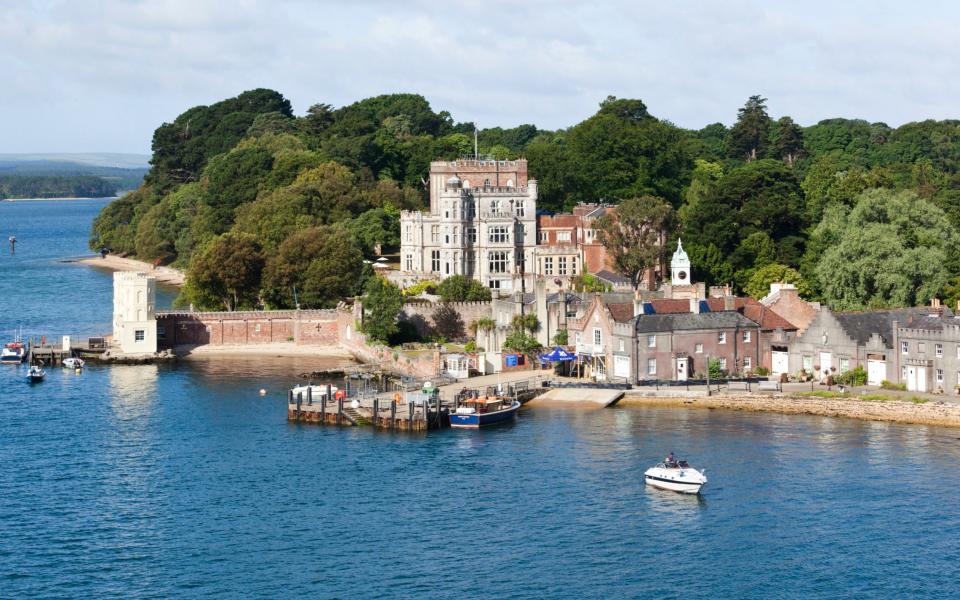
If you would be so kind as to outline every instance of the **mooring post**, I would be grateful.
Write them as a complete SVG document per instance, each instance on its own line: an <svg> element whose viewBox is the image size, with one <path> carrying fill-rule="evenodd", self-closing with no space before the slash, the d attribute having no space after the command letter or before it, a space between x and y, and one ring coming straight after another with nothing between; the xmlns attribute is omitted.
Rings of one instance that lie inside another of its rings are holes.
<svg viewBox="0 0 960 600"><path fill-rule="evenodd" d="M379 428L379 399L376 397L374 397L373 404L374 426Z"/></svg>
<svg viewBox="0 0 960 600"><path fill-rule="evenodd" d="M338 406L337 421L337 425L340 426L342 422L343 408L343 400L342 398L338 398Z"/></svg>
<svg viewBox="0 0 960 600"><path fill-rule="evenodd" d="M413 430L414 415L415 407L413 402L408 402L409 424L409 430Z"/></svg>
<svg viewBox="0 0 960 600"><path fill-rule="evenodd" d="M302 392L298 392L297 397L297 420L299 421L301 417L302 396Z"/></svg>
<svg viewBox="0 0 960 600"><path fill-rule="evenodd" d="M294 403L294 397L292 389L288 391L288 411L289 409L289 405Z"/></svg>
<svg viewBox="0 0 960 600"><path fill-rule="evenodd" d="M391 430L396 430L396 414L397 404L395 399L391 401Z"/></svg>
<svg viewBox="0 0 960 600"><path fill-rule="evenodd" d="M311 406L312 406L312 386L308 384L307 391L307 404Z"/></svg>
<svg viewBox="0 0 960 600"><path fill-rule="evenodd" d="M328 396L324 395L321 399L321 423L326 424L326 408L327 400Z"/></svg>

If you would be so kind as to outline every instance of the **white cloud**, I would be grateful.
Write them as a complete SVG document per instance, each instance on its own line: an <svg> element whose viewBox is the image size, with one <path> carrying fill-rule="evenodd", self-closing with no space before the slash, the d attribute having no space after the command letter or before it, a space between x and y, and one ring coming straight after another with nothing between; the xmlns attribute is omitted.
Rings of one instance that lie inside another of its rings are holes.
<svg viewBox="0 0 960 600"><path fill-rule="evenodd" d="M0 0L0 70L3 74L0 151L147 151L153 129L191 106L213 102L254 87L270 87L286 94L300 113L314 102L345 104L373 94L403 91L423 93L437 109L449 110L457 120L507 126L528 122L550 128L569 126L592 114L605 95L642 98L655 114L691 128L717 121L730 123L746 97L757 92L768 97L773 115L789 114L803 124L841 115L898 124L909 120L955 117L953 102L960 87L954 75L960 42L950 28L960 10L947 2L923 4L924 10L892 2L807 2L802 5L744 0L720 2L662 2L627 0L588 3L502 0L435 1L273 2L266 0L152 0L96 2Z"/></svg>

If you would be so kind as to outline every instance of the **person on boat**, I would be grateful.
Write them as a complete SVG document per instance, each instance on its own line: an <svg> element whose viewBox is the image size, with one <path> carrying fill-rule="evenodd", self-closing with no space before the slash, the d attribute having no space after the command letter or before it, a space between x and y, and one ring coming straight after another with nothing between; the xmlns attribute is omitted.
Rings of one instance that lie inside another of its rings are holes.
<svg viewBox="0 0 960 600"><path fill-rule="evenodd" d="M675 462L674 452L670 452L667 458L665 459L667 463L671 463Z"/></svg>

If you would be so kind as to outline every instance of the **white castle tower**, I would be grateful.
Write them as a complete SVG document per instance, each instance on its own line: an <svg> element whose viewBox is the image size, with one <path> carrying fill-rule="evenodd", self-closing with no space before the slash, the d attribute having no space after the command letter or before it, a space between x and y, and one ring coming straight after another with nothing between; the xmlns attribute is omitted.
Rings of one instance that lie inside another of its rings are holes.
<svg viewBox="0 0 960 600"><path fill-rule="evenodd" d="M678 239L678 245L676 250L673 255L671 262L671 284L675 286L691 284L690 273L691 265L689 257L682 247L682 241Z"/></svg>
<svg viewBox="0 0 960 600"><path fill-rule="evenodd" d="M155 301L156 283L154 278L140 272L114 272L113 348L124 354L152 354L157 352L157 325L155 315Z"/></svg>

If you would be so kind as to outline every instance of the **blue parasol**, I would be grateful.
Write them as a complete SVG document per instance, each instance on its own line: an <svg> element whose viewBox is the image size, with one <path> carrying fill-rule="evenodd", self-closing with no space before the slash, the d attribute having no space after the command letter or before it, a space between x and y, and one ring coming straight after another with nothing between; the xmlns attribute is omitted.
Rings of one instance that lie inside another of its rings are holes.
<svg viewBox="0 0 960 600"><path fill-rule="evenodd" d="M565 350L561 347L557 346L550 352L540 356L541 361L558 362L572 361L576 359L575 354Z"/></svg>

